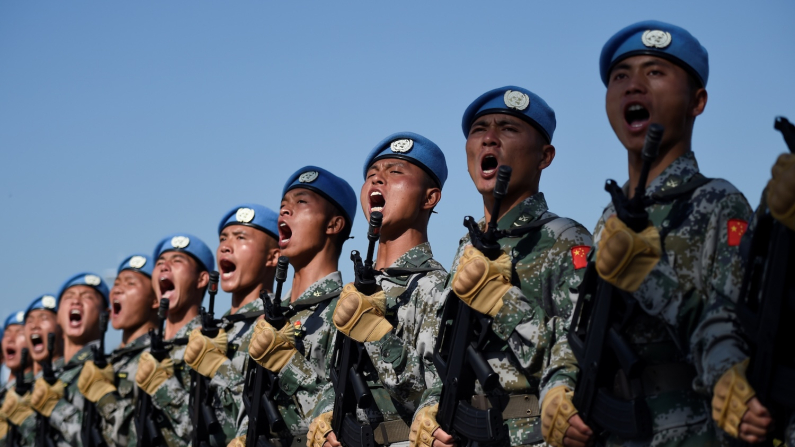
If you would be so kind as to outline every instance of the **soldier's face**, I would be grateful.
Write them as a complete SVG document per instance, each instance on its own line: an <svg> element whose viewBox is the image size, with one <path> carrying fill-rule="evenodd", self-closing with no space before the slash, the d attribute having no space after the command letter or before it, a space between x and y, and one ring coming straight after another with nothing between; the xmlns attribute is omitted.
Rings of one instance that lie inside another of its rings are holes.
<svg viewBox="0 0 795 447"><path fill-rule="evenodd" d="M427 209L424 205L428 202L429 190L436 190L435 194L441 194L440 189L434 186L428 187L432 182L421 168L407 161L394 158L385 158L377 161L371 165L367 172L365 181L360 192L360 203L368 222L372 211L379 211L383 213L382 234L389 233L391 229L403 230L416 226L418 220L423 209ZM435 203L439 200L434 197Z"/></svg>
<svg viewBox="0 0 795 447"><path fill-rule="evenodd" d="M676 64L655 56L641 55L628 58L618 63L611 71L606 94L606 111L611 125L617 137L627 149L638 153L642 150L648 125L652 123L662 124L665 128L662 147L668 148L690 135L693 119L702 113L706 104L706 90L696 87L685 70Z"/></svg>
<svg viewBox="0 0 795 447"><path fill-rule="evenodd" d="M103 297L93 287L82 285L69 287L63 294L59 304L57 316L58 322L67 338L74 343L80 345L98 339L100 334L99 327L99 315L105 308Z"/></svg>
<svg viewBox="0 0 795 447"><path fill-rule="evenodd" d="M116 278L110 292L111 314L111 323L114 329L121 330L134 330L146 323L158 307L158 302L153 289L151 279L144 274L130 270L123 270Z"/></svg>
<svg viewBox="0 0 795 447"><path fill-rule="evenodd" d="M13 371L15 371L19 369L21 365L21 350L27 346L27 343L25 335L24 326L19 324L12 324L6 329L2 339L2 350L6 366Z"/></svg>
<svg viewBox="0 0 795 447"><path fill-rule="evenodd" d="M323 250L328 242L328 236L331 232L329 225L330 210L334 207L324 198L309 189L297 188L287 192L281 202L279 221L279 247L282 255L290 258L292 263L302 257L313 256Z"/></svg>
<svg viewBox="0 0 795 447"><path fill-rule="evenodd" d="M267 269L275 268L274 257L278 260L279 253L275 240L264 232L258 229L242 225L230 225L223 229L219 237L219 245L216 252L216 256L222 289L229 293L249 291L262 284L267 275Z"/></svg>
<svg viewBox="0 0 795 447"><path fill-rule="evenodd" d="M554 157L554 149L534 127L520 118L505 114L489 114L478 118L471 126L466 144L467 164L469 173L478 191L483 195L491 195L496 181L498 165L507 165L513 169L508 191L509 195L517 191L537 190L540 179L541 171L549 165Z"/></svg>
<svg viewBox="0 0 795 447"><path fill-rule="evenodd" d="M47 334L54 333L56 337L56 345L63 335L62 330L58 324L56 314L48 310L40 309L29 311L25 323L25 333L27 341L27 346L33 360L39 363L47 359L48 355L47 347L48 339Z"/></svg>
<svg viewBox="0 0 795 447"><path fill-rule="evenodd" d="M170 251L160 255L153 270L153 286L158 302L163 298L167 298L169 302L169 311L183 311L194 305L201 305L201 291L207 284L209 276L207 272L200 271L197 262L187 253L175 251Z"/></svg>

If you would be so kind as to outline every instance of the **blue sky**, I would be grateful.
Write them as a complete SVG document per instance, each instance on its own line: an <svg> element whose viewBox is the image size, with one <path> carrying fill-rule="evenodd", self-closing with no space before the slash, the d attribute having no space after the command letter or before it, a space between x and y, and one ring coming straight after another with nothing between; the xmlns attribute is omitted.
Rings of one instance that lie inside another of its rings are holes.
<svg viewBox="0 0 795 447"><path fill-rule="evenodd" d="M505 85L523 85L541 96L557 111L556 160L542 176L541 187L553 212L576 219L591 230L608 198L602 187L606 178L627 179L626 154L609 127L597 62L602 45L617 30L636 21L655 18L688 28L710 52L709 103L697 122L693 146L704 174L733 181L755 208L776 155L786 149L779 134L772 130L774 115L795 116L794 3L790 1L542 2L538 1L448 2L269 2L265 1L69 2L0 1L0 229L0 316L20 309L39 294L56 291L64 278L86 269L112 278L120 261L134 252L150 252L161 237L177 230L194 233L216 248L218 219L232 206L249 201L277 208L285 177L304 164L316 164L339 174L360 190L364 155L385 136L403 130L419 133L436 142L446 153L450 175L429 232L437 258L448 268L463 230L463 215L482 216L482 203L466 172L460 117L467 105L481 93ZM365 249L365 221L359 213L348 249ZM353 279L347 255L341 263L345 280ZM119 334L111 334L109 346L118 342Z"/></svg>

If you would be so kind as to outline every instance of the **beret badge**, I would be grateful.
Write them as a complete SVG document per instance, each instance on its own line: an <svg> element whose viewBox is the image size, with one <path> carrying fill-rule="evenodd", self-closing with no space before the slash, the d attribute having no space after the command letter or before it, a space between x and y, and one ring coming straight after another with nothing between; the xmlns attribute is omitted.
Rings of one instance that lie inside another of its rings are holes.
<svg viewBox="0 0 795 447"><path fill-rule="evenodd" d="M173 248L181 249L186 247L189 245L190 241L189 237L183 236L174 236L171 240L171 244Z"/></svg>
<svg viewBox="0 0 795 447"><path fill-rule="evenodd" d="M314 181L318 178L319 174L317 171L308 171L303 173L299 176L298 181L301 183L310 183Z"/></svg>
<svg viewBox="0 0 795 447"><path fill-rule="evenodd" d="M24 311L18 311L13 320L19 323L25 322L24 321Z"/></svg>
<svg viewBox="0 0 795 447"><path fill-rule="evenodd" d="M236 213L236 221L244 223L250 223L253 219L255 215L255 212L252 208L239 208Z"/></svg>
<svg viewBox="0 0 795 447"><path fill-rule="evenodd" d="M660 30L646 30L642 35L641 39L643 44L647 47L654 48L663 49L667 47L671 44L672 38L671 34L668 32Z"/></svg>
<svg viewBox="0 0 795 447"><path fill-rule="evenodd" d="M97 286L101 283L101 279L98 276L89 274L84 277L84 282L88 285L93 286Z"/></svg>
<svg viewBox="0 0 795 447"><path fill-rule="evenodd" d="M55 297L47 295L49 296L44 296L42 299L42 305L46 308L50 309L54 309L56 306L56 302Z"/></svg>
<svg viewBox="0 0 795 447"><path fill-rule="evenodd" d="M410 151L413 147L414 143L412 139L399 139L394 141L390 144L390 148L392 152L399 153L405 153Z"/></svg>
<svg viewBox="0 0 795 447"><path fill-rule="evenodd" d="M521 111L525 110L529 106L530 100L528 95L519 91L507 90L504 95L504 101L506 106L512 109Z"/></svg>
<svg viewBox="0 0 795 447"><path fill-rule="evenodd" d="M131 257L129 263L130 267L131 267L135 269L139 269L143 267L146 263L146 258L142 256L136 256L138 255Z"/></svg>

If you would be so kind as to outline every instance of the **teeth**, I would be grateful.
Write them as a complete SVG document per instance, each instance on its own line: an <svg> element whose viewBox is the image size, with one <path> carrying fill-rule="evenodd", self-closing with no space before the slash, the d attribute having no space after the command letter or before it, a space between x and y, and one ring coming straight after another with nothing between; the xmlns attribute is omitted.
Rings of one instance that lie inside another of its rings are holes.
<svg viewBox="0 0 795 447"><path fill-rule="evenodd" d="M630 106L629 106L627 110L630 111L636 111L643 110L644 108L644 107L638 104L634 104Z"/></svg>
<svg viewBox="0 0 795 447"><path fill-rule="evenodd" d="M113 302L113 304L120 304L120 301L118 299L114 299Z"/></svg>
<svg viewBox="0 0 795 447"><path fill-rule="evenodd" d="M374 196L382 196L382 193L381 193L377 191L373 191L370 195L371 197Z"/></svg>
<svg viewBox="0 0 795 447"><path fill-rule="evenodd" d="M383 209L383 207L372 207L371 210L371 212L375 212L376 211L381 212Z"/></svg>
<svg viewBox="0 0 795 447"><path fill-rule="evenodd" d="M81 315L81 313L78 309L74 309L71 311L71 315Z"/></svg>
<svg viewBox="0 0 795 447"><path fill-rule="evenodd" d="M279 224L279 227L285 227L286 225L287 224L283 222Z"/></svg>
<svg viewBox="0 0 795 447"><path fill-rule="evenodd" d="M40 340L41 338L42 337L38 334L32 334L30 338L31 338L32 341Z"/></svg>

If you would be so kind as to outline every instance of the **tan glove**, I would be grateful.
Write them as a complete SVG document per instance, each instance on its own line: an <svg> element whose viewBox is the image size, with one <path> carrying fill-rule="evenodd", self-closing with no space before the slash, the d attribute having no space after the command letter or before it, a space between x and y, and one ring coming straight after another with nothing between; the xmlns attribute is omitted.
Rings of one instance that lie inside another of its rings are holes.
<svg viewBox="0 0 795 447"><path fill-rule="evenodd" d="M331 424L333 412L326 412L314 419L310 424L307 436L307 447L322 447L326 440L327 436L332 430Z"/></svg>
<svg viewBox="0 0 795 447"><path fill-rule="evenodd" d="M570 425L568 420L578 412L572 402L573 391L566 386L562 385L553 388L546 395L542 404L541 414L542 434L545 441L554 447L562 447L565 434Z"/></svg>
<svg viewBox="0 0 795 447"><path fill-rule="evenodd" d="M795 154L781 154L772 169L772 178L768 183L766 190L767 198L767 203L773 217L782 223L790 229L795 231Z"/></svg>
<svg viewBox="0 0 795 447"><path fill-rule="evenodd" d="M78 389L83 396L90 401L96 403L107 394L116 391L114 383L114 372L111 364L100 370L93 361L90 360L85 362L82 369L77 383Z"/></svg>
<svg viewBox="0 0 795 447"><path fill-rule="evenodd" d="M503 305L502 297L511 287L511 261L508 255L503 253L498 259L492 261L471 245L465 248L452 282L452 289L460 299L475 310L486 315L495 316Z"/></svg>
<svg viewBox="0 0 795 447"><path fill-rule="evenodd" d="M23 396L19 396L13 388L7 392L0 412L13 424L18 426L22 424L23 421L33 414L33 410L30 403L30 393L27 393Z"/></svg>
<svg viewBox="0 0 795 447"><path fill-rule="evenodd" d="M138 368L135 379L137 385L149 395L153 395L162 384L166 380L174 375L174 365L173 361L169 356L159 363L149 352L144 352L140 357L138 364Z"/></svg>
<svg viewBox="0 0 795 447"><path fill-rule="evenodd" d="M747 402L755 396L755 392L746 379L745 372L750 361L747 359L735 365L723 374L715 386L712 402L712 416L719 427L735 438L739 437L739 428L743 416L747 410Z"/></svg>
<svg viewBox="0 0 795 447"><path fill-rule="evenodd" d="M246 443L247 435L245 435L232 439L227 445L227 447L246 447Z"/></svg>
<svg viewBox="0 0 795 447"><path fill-rule="evenodd" d="M410 429L409 440L409 447L432 447L434 439L433 432L440 427L436 419L439 405L437 404L431 406L427 406L423 408L418 412L413 421Z"/></svg>
<svg viewBox="0 0 795 447"><path fill-rule="evenodd" d="M338 330L352 339L361 342L378 341L394 328L385 318L386 306L386 298L384 292L380 291L370 296L365 295L358 291L353 283L348 283L343 289L333 315L333 322Z"/></svg>
<svg viewBox="0 0 795 447"><path fill-rule="evenodd" d="M0 415L0 440L3 440L7 436L9 429L9 425L7 420L5 416L1 414Z"/></svg>
<svg viewBox="0 0 795 447"><path fill-rule="evenodd" d="M606 223L598 247L596 258L596 270L601 278L622 290L635 293L645 278L657 264L661 256L661 246L659 232L655 227L650 225L640 233L636 233L630 229L619 219L615 216L611 216Z"/></svg>
<svg viewBox="0 0 795 447"><path fill-rule="evenodd" d="M196 328L190 334L189 341L186 347L183 360L192 368L205 377L213 378L218 369L228 358L226 357L228 338L224 329L220 329L216 337L212 338L203 335L200 328Z"/></svg>
<svg viewBox="0 0 795 447"><path fill-rule="evenodd" d="M53 385L49 385L43 378L39 378L35 382L33 390L30 397L30 404L37 412L49 418L58 401L64 397L64 384L58 379Z"/></svg>
<svg viewBox="0 0 795 447"><path fill-rule="evenodd" d="M264 319L258 321L254 329L254 333L249 346L249 355L259 364L265 368L275 373L279 373L297 351L294 344L295 337L292 325L288 321L282 329L278 331L266 321Z"/></svg>

